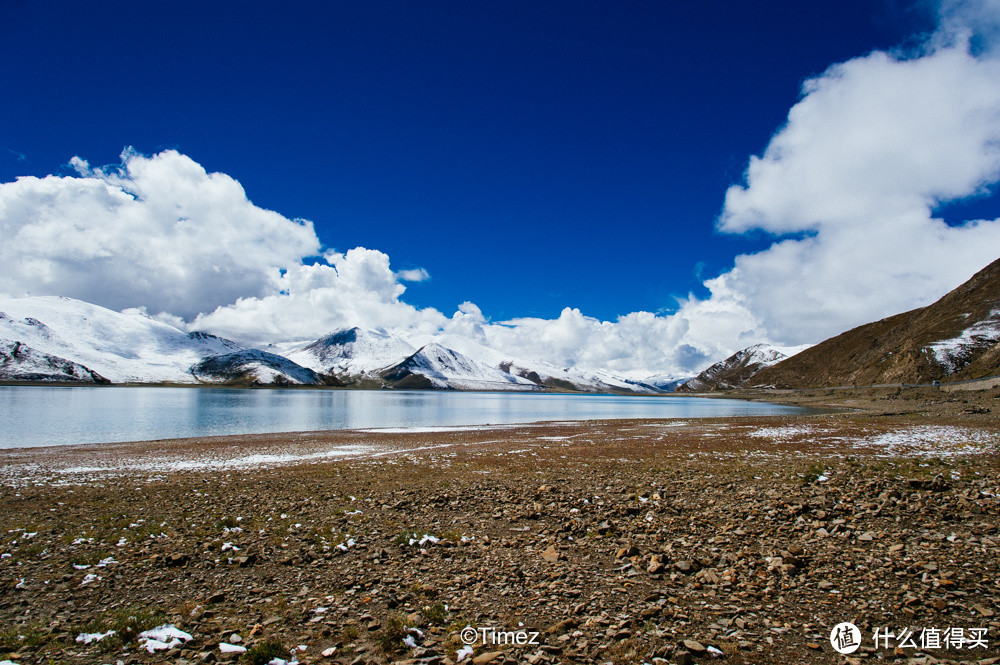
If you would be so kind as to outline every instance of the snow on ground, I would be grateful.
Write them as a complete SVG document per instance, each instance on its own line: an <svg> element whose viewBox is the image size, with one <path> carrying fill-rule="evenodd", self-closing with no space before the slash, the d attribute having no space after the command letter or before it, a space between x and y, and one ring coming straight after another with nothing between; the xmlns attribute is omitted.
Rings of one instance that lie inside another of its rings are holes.
<svg viewBox="0 0 1000 665"><path fill-rule="evenodd" d="M306 453L286 453L256 454L225 458L184 459L174 460L168 459L144 462L127 461L111 466L80 466L61 469L59 473L72 474L103 472L115 470L126 470L146 472L217 471L224 471L255 468L267 468L294 463L344 458L374 452L374 447L354 444L341 446L328 450Z"/></svg>
<svg viewBox="0 0 1000 665"><path fill-rule="evenodd" d="M853 445L857 447L882 449L885 456L922 456L947 457L978 454L997 450L1000 443L1000 438L996 434L975 429L951 426L928 425L906 428L853 440Z"/></svg>
<svg viewBox="0 0 1000 665"><path fill-rule="evenodd" d="M389 434L400 433L442 433L472 431L478 431L513 428L519 426L514 424L507 424L505 425L476 425L454 426L423 426L401 427L373 428L366 428L357 430L357 431L369 433L385 433Z"/></svg>
<svg viewBox="0 0 1000 665"><path fill-rule="evenodd" d="M822 430L810 425L791 425L789 426L770 427L760 428L749 432L749 436L756 438L765 438L784 442L818 434Z"/></svg>
<svg viewBox="0 0 1000 665"><path fill-rule="evenodd" d="M180 645L192 639L192 635L178 629L172 624L164 624L159 627L142 632L138 636L140 643L140 648L144 648L150 653L162 650L168 650Z"/></svg>
<svg viewBox="0 0 1000 665"><path fill-rule="evenodd" d="M863 448L881 452L880 456L927 456L942 457L978 454L998 449L1000 445L1000 436L992 432L966 427L930 425L902 427L889 431L858 435L843 435L833 429L809 425L790 425L788 426L757 428L747 433L752 438L763 438L782 443L791 441L846 444L856 448Z"/></svg>

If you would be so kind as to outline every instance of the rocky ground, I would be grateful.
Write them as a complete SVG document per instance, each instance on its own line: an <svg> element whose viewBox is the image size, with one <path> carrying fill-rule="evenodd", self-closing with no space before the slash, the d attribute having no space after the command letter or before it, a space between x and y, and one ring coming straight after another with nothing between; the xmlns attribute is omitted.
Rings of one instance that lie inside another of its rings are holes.
<svg viewBox="0 0 1000 665"><path fill-rule="evenodd" d="M319 433L0 452L0 663L267 662L273 658L304 663L684 663L1000 662L1000 425L995 418L999 394L888 393L783 395L783 400L862 409L791 417L562 423L447 431ZM835 653L829 638L834 625L849 620L862 630L862 647L848 657ZM143 630L173 625L158 643L137 638ZM876 647L874 629L894 634Z"/></svg>

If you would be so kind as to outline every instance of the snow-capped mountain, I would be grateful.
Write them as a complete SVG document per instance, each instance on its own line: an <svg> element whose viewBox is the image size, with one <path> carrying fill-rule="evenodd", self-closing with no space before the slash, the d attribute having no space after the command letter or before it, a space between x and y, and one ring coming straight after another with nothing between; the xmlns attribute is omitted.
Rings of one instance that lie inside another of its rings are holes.
<svg viewBox="0 0 1000 665"><path fill-rule="evenodd" d="M315 341L269 345L266 350L247 349L231 341L203 332L187 333L134 309L118 312L77 300L54 297L0 298L0 381L71 381L125 383L223 383L239 385L345 385L367 388L414 388L474 390L558 390L592 392L653 393L662 391L651 382L618 376L606 371L556 367L548 363L518 359L466 337L442 334L411 340L383 331L352 328L336 331Z"/></svg>
<svg viewBox="0 0 1000 665"><path fill-rule="evenodd" d="M540 390L541 386L531 380L505 372L440 345L432 343L422 347L399 363L382 371L380 376L389 384L398 388L426 388L472 390L510 390L521 391Z"/></svg>
<svg viewBox="0 0 1000 665"><path fill-rule="evenodd" d="M282 355L300 365L316 372L343 377L375 376L378 372L399 362L414 352L416 348L404 340L385 332L355 327L334 332L304 346L297 347Z"/></svg>
<svg viewBox="0 0 1000 665"><path fill-rule="evenodd" d="M191 374L200 381L211 383L225 383L239 385L319 385L328 382L311 369L303 367L281 356L254 349L207 357L192 367Z"/></svg>
<svg viewBox="0 0 1000 665"><path fill-rule="evenodd" d="M758 372L779 362L809 347L808 346L790 347L780 347L764 344L757 344L741 350L724 360L714 364L692 379L679 386L677 390L681 392L734 389L747 385Z"/></svg>
<svg viewBox="0 0 1000 665"><path fill-rule="evenodd" d="M189 368L206 357L241 350L240 346L228 340L204 333L188 333L138 312L121 313L78 300L58 297L27 297L23 298L0 298L0 341L10 344L19 342L39 352L76 363L114 383L194 382Z"/></svg>

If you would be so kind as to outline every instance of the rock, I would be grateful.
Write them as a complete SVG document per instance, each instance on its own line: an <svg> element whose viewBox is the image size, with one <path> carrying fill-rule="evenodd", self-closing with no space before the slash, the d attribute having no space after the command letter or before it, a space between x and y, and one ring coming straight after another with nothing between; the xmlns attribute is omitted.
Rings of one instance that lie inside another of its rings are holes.
<svg viewBox="0 0 1000 665"><path fill-rule="evenodd" d="M694 568L691 562L686 560L683 560L675 562L674 567L679 571L684 574L688 574L692 572Z"/></svg>
<svg viewBox="0 0 1000 665"><path fill-rule="evenodd" d="M570 618L571 619L566 619L555 624L546 629L545 633L551 635L560 635L571 629L576 627L578 624L577 620Z"/></svg>
<svg viewBox="0 0 1000 665"><path fill-rule="evenodd" d="M707 649L704 645L697 641L692 639L686 639L681 642L685 649L695 654L700 654L706 652Z"/></svg>
<svg viewBox="0 0 1000 665"><path fill-rule="evenodd" d="M472 663L475 665L485 665L501 658L503 655L503 651L494 651L492 652L485 652L473 658Z"/></svg>

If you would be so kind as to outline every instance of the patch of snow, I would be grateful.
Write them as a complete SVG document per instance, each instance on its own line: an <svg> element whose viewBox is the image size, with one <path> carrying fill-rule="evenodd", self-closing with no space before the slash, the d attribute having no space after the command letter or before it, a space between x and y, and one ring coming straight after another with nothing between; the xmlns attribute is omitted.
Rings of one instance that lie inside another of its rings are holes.
<svg viewBox="0 0 1000 665"><path fill-rule="evenodd" d="M182 644L192 639L192 635L178 629L172 624L164 624L160 626L143 632L138 635L140 643L140 648L146 649L148 653L153 653L157 651L171 649Z"/></svg>
<svg viewBox="0 0 1000 665"><path fill-rule="evenodd" d="M80 633L75 639L76 642L86 644L99 641L109 636L114 635L116 631L110 630L105 633Z"/></svg>

